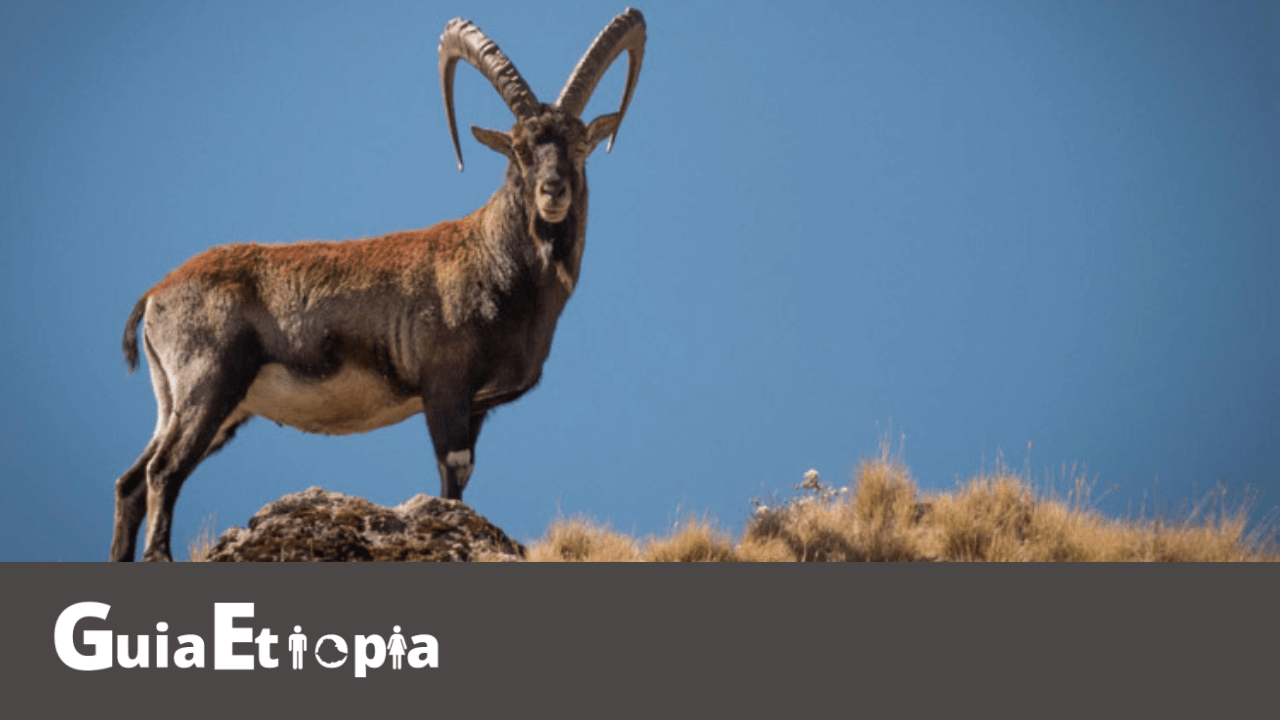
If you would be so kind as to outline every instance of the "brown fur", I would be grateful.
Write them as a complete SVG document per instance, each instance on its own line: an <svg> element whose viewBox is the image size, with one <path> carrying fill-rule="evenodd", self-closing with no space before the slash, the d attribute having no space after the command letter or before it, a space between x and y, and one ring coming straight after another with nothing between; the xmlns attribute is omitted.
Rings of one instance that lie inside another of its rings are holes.
<svg viewBox="0 0 1280 720"><path fill-rule="evenodd" d="M442 310L446 323L452 327L467 320L477 309L492 314L494 304L488 292L468 303L467 286L505 287L511 274L496 256L501 251L487 247L479 227L487 208L482 208L470 216L441 223L433 227L370 238L339 242L315 241L286 244L234 244L210 248L174 270L144 295L140 303L151 297L161 297L179 288L237 290L245 297L257 297L271 305L304 302L308 296L382 290L410 294L423 287L426 280L440 288ZM287 297L273 297L284 289L292 290Z"/></svg>

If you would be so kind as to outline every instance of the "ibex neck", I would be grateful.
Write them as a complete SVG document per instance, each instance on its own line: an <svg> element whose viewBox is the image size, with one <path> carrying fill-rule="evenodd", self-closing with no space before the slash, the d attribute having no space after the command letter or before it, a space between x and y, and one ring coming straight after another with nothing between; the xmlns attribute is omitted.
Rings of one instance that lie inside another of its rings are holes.
<svg viewBox="0 0 1280 720"><path fill-rule="evenodd" d="M492 197L486 207L485 230L491 238L502 238L504 250L526 267L541 271L541 280L563 286L568 294L572 292L578 280L585 240L587 208L587 194L585 188L576 197L567 217L560 223L548 223L540 219L520 182L518 172L509 169L507 181Z"/></svg>

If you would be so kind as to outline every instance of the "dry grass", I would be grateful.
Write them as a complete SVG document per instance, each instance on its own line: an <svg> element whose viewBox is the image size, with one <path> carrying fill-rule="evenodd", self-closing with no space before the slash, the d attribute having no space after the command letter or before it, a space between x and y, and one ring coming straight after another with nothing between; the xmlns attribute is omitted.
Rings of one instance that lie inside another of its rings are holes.
<svg viewBox="0 0 1280 720"><path fill-rule="evenodd" d="M739 560L735 553L731 534L716 527L709 520L690 517L677 525L669 536L650 540L645 544L642 555L643 560L651 562L731 562Z"/></svg>
<svg viewBox="0 0 1280 720"><path fill-rule="evenodd" d="M757 545L781 542L797 561L910 561L928 559L922 552L916 537L922 513L915 484L901 464L884 457L874 461L864 461L859 470L857 483L851 488L833 488L823 485L815 471L809 471L804 482L796 486L801 493L796 497L774 507L757 502L755 512L744 529L744 543Z"/></svg>
<svg viewBox="0 0 1280 720"><path fill-rule="evenodd" d="M527 550L527 560L538 562L627 562L640 560L639 546L634 539L613 531L606 525L601 525L583 517L559 518L550 527L544 536L530 545Z"/></svg>
<svg viewBox="0 0 1280 720"><path fill-rule="evenodd" d="M1221 490L1206 496L1197 506L1172 517L1112 519L1089 507L1089 485L1078 478L1067 497L1035 491L1025 479L1002 468L959 485L954 491L922 495L904 465L883 450L879 458L862 462L851 488L836 488L823 484L815 471L808 472L793 498L767 504L758 500L738 542L708 519L687 519L669 535L636 541L581 519L554 522L544 539L530 545L529 560L765 561L1280 561L1274 522L1246 535L1248 503L1230 509Z"/></svg>
<svg viewBox="0 0 1280 720"><path fill-rule="evenodd" d="M212 514L205 518L197 532L188 545L188 561L195 562L204 562L210 553L218 538L217 529L216 515Z"/></svg>
<svg viewBox="0 0 1280 720"><path fill-rule="evenodd" d="M976 478L953 493L935 497L929 523L935 529L934 546L941 559L989 561L1179 561L1199 562L1280 560L1273 535L1246 536L1248 503L1229 509L1220 490L1207 495L1196 508L1180 517L1124 520L1108 518L1078 502L1050 496L1037 496L1023 479L1007 474Z"/></svg>

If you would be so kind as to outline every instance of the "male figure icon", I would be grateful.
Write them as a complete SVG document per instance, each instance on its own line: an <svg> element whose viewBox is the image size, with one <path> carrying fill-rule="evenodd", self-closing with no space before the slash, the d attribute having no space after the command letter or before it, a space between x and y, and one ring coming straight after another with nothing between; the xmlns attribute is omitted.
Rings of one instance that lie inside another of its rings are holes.
<svg viewBox="0 0 1280 720"><path fill-rule="evenodd" d="M289 648L293 655L293 669L297 670L302 669L303 663L303 655L307 648L307 639L305 635L301 634L301 630L300 626L295 625L294 630L294 634L289 637Z"/></svg>

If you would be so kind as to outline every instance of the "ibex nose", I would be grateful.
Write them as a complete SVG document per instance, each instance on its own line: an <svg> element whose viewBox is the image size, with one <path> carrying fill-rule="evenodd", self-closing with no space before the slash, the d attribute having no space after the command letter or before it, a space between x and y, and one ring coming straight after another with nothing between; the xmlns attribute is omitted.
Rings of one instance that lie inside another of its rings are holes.
<svg viewBox="0 0 1280 720"><path fill-rule="evenodd" d="M558 180L549 180L543 181L540 185L540 189L541 193L554 200L559 198L565 193L566 189L565 182Z"/></svg>

